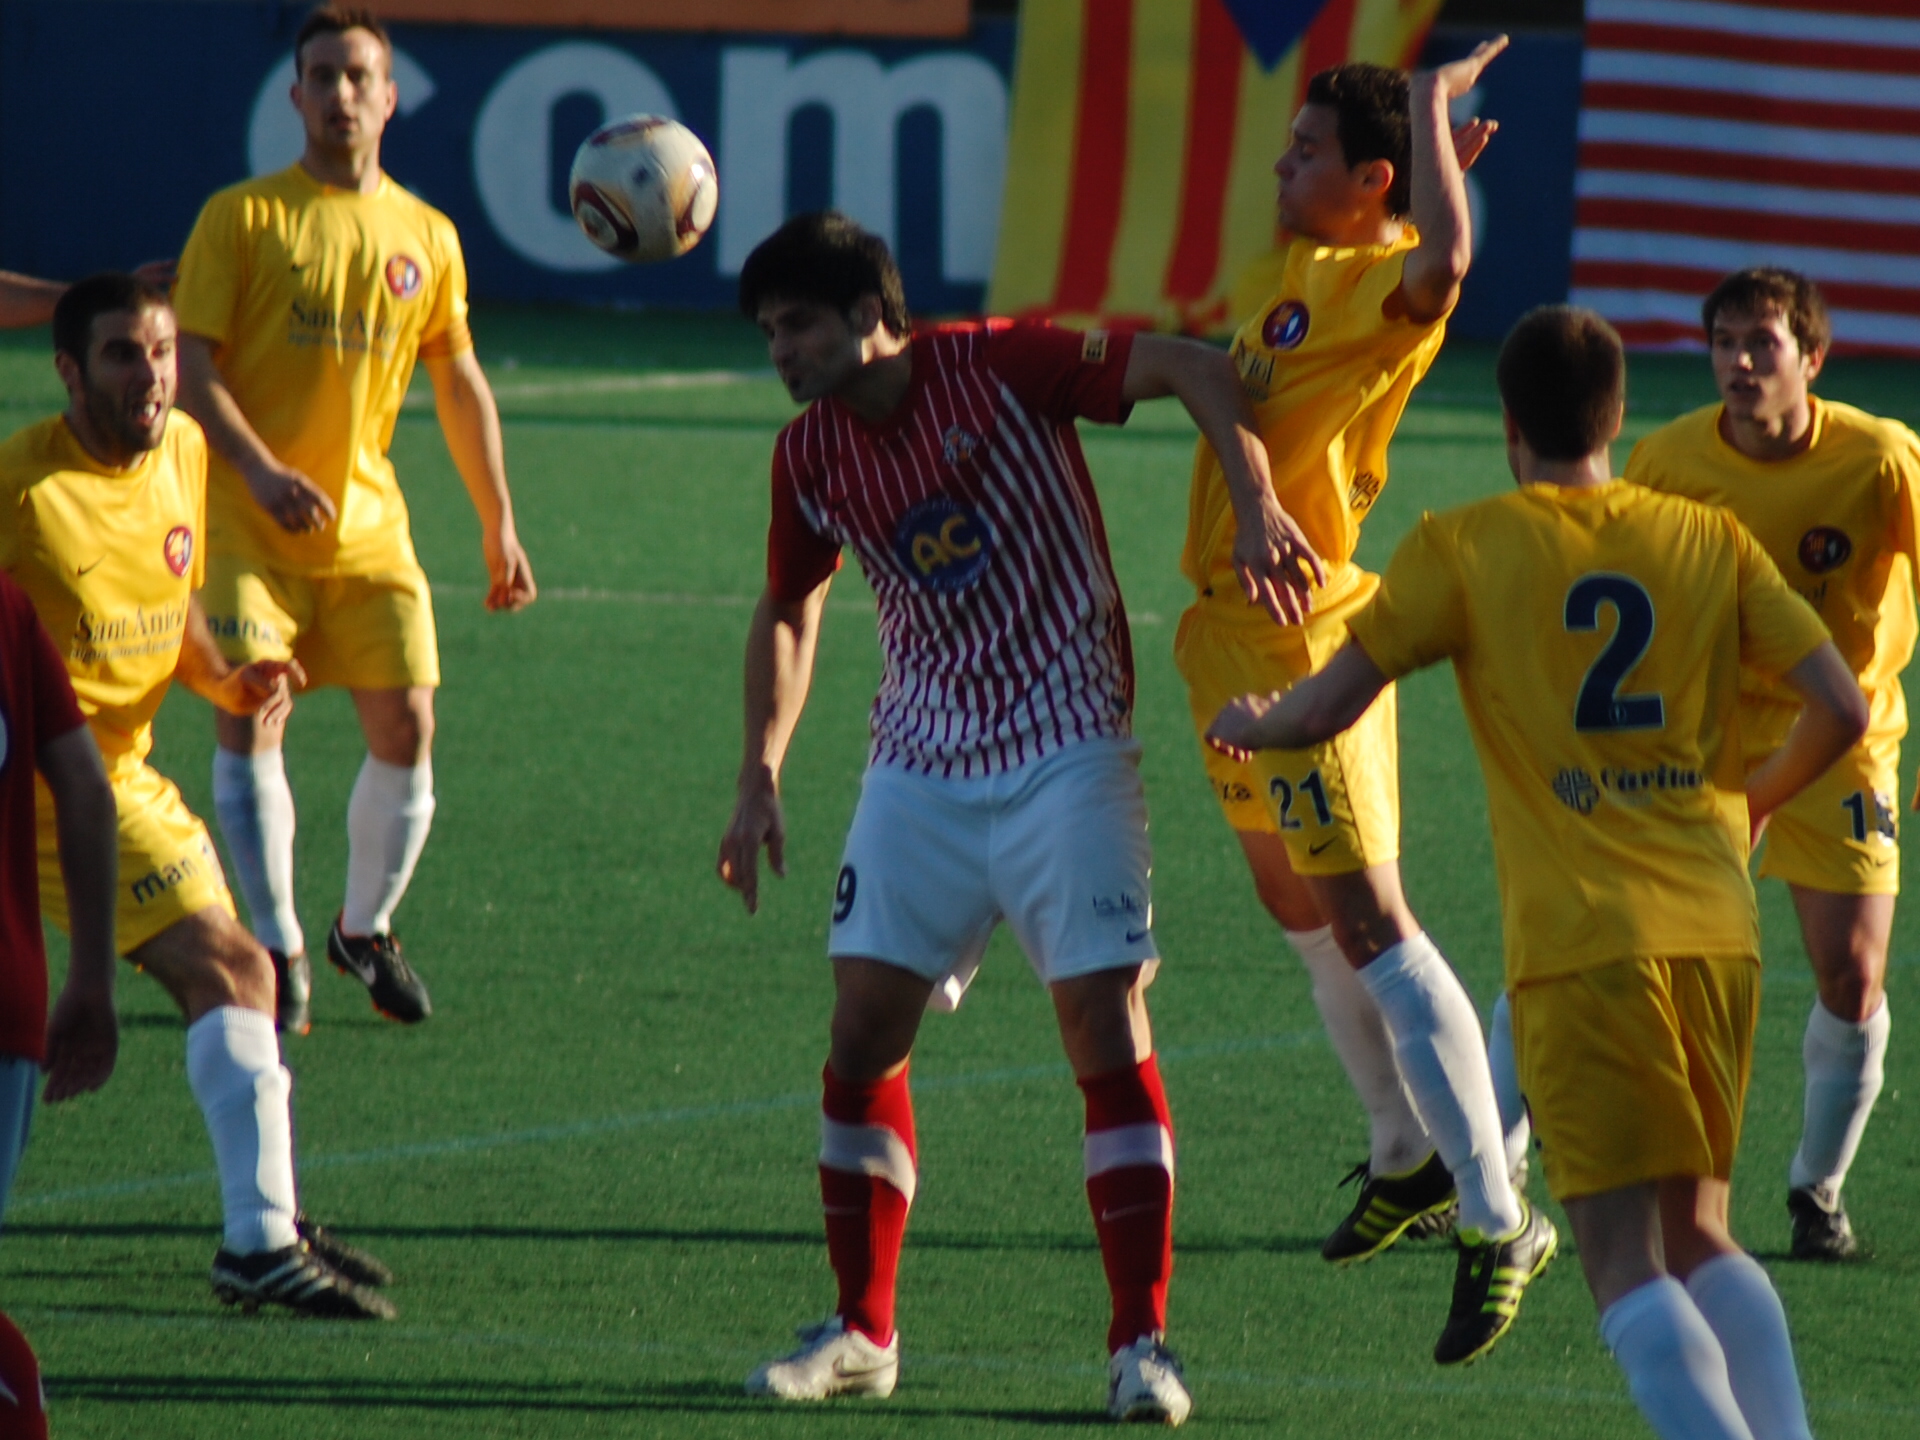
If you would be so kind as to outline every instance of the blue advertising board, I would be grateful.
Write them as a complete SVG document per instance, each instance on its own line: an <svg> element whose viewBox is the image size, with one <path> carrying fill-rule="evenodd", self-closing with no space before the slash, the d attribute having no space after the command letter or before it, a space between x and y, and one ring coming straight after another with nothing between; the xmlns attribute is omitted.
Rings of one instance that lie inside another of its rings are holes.
<svg viewBox="0 0 1920 1440"><path fill-rule="evenodd" d="M894 242L914 308L930 314L978 308L993 259L1002 184L1014 23L983 19L964 42L937 42L575 31L418 25L393 26L401 105L382 152L389 173L452 217L463 237L473 294L492 298L728 308L744 255L790 212L835 204ZM297 158L302 134L290 101L292 35L305 8L264 0L0 0L0 267L64 278L178 252L206 195L251 174L280 168ZM605 119L642 110L675 116L707 140L722 182L714 231L687 257L663 265L628 267L599 253L578 232L566 207L566 176L575 146Z"/></svg>

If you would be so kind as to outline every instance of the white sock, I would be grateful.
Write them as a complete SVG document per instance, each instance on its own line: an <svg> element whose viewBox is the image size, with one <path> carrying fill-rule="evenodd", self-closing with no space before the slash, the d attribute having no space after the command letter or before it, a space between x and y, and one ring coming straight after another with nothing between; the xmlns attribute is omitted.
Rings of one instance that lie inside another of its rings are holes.
<svg viewBox="0 0 1920 1440"><path fill-rule="evenodd" d="M1309 973L1313 998L1333 1049L1370 1117L1370 1170L1377 1175L1397 1175L1420 1166L1435 1149L1394 1060L1393 1045L1377 1006L1333 937L1331 925L1308 932L1286 931L1286 937Z"/></svg>
<svg viewBox="0 0 1920 1440"><path fill-rule="evenodd" d="M216 746L213 767L213 792L216 812L249 913L253 933L263 946L287 956L305 952L304 936L295 911L293 885L294 801L285 771L282 748L242 756Z"/></svg>
<svg viewBox="0 0 1920 1440"><path fill-rule="evenodd" d="M1437 1149L1454 1178L1460 1205L1460 1230L1492 1238L1513 1234L1525 1219L1508 1177L1499 1115L1477 1012L1455 973L1425 932L1388 949L1356 972L1376 1002L1393 1040L1396 1061Z"/></svg>
<svg viewBox="0 0 1920 1440"><path fill-rule="evenodd" d="M1883 1084L1885 1056L1890 1032L1890 1010L1884 996L1880 1005L1864 1022L1855 1025L1834 1015L1815 999L1802 1043L1805 1079L1803 1134L1789 1171L1791 1187L1816 1186L1829 1206L1836 1202Z"/></svg>
<svg viewBox="0 0 1920 1440"><path fill-rule="evenodd" d="M1518 1078L1512 1033L1511 1010L1508 993L1503 991L1494 1005L1489 1028L1488 1043L1489 1065L1502 1127L1507 1168L1510 1175L1516 1174L1527 1161L1531 1132L1530 1121Z"/></svg>
<svg viewBox="0 0 1920 1440"><path fill-rule="evenodd" d="M1725 1352L1683 1285L1668 1275L1630 1291L1601 1314L1601 1336L1627 1377L1633 1400L1661 1440L1755 1440L1730 1387Z"/></svg>
<svg viewBox="0 0 1920 1440"><path fill-rule="evenodd" d="M1756 1440L1812 1440L1783 1306L1764 1269L1749 1254L1723 1254L1696 1268L1686 1281L1687 1292L1721 1344L1733 1393Z"/></svg>
<svg viewBox="0 0 1920 1440"><path fill-rule="evenodd" d="M346 894L340 927L349 935L385 934L391 930L392 915L405 893L426 840L435 808L430 758L412 767L388 765L369 754L362 765L348 804L347 825L350 842Z"/></svg>
<svg viewBox="0 0 1920 1440"><path fill-rule="evenodd" d="M227 1005L209 1011L187 1029L187 1069L190 1086L205 1118L221 1183L227 1249L242 1256L294 1244L296 1209L290 1110L291 1075L282 1064L271 1015Z"/></svg>

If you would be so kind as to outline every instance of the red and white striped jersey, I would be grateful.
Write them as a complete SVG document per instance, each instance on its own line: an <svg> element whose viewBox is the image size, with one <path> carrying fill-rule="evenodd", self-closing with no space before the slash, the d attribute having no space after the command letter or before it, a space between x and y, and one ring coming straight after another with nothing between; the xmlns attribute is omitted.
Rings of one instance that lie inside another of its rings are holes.
<svg viewBox="0 0 1920 1440"><path fill-rule="evenodd" d="M1120 424L1132 408L1121 395L1131 337L990 321L938 327L913 337L910 391L886 422L868 424L831 396L816 402L784 429L775 445L768 573L775 598L798 601L834 572L843 546L852 547L876 596L885 672L872 711L872 760L931 775L967 777L999 772L1080 740L1129 734L1134 684L1130 639L1096 498L1074 426L1076 417Z"/></svg>

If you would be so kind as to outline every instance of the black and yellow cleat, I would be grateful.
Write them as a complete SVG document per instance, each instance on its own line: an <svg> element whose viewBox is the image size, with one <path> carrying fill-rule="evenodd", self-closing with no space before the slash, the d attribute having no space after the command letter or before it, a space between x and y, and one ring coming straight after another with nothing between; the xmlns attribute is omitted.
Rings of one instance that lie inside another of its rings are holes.
<svg viewBox="0 0 1920 1440"><path fill-rule="evenodd" d="M1328 1262L1344 1265L1367 1261L1392 1246L1408 1229L1426 1217L1444 1214L1455 1202L1455 1189L1452 1177L1436 1152L1414 1170L1397 1175L1373 1176L1364 1161L1342 1180L1342 1185L1360 1181L1361 1190L1353 1208L1322 1245L1321 1255Z"/></svg>
<svg viewBox="0 0 1920 1440"><path fill-rule="evenodd" d="M1546 1269L1558 1249L1558 1232L1548 1219L1522 1197L1525 1220L1519 1231L1505 1239L1470 1245L1462 1238L1449 1317L1434 1350L1435 1362L1444 1365L1469 1364L1486 1354L1510 1329L1529 1283Z"/></svg>

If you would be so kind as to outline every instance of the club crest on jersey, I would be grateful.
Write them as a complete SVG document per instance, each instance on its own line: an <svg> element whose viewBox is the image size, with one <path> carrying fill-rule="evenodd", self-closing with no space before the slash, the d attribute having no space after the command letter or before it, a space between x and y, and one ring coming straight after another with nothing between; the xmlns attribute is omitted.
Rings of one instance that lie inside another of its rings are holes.
<svg viewBox="0 0 1920 1440"><path fill-rule="evenodd" d="M174 526L166 535L163 547L166 562L171 572L177 577L183 577L187 572L193 557L194 539L192 530L186 526Z"/></svg>
<svg viewBox="0 0 1920 1440"><path fill-rule="evenodd" d="M1591 775L1582 767L1567 767L1560 770L1554 777L1552 783L1553 794L1566 806L1583 816L1591 813L1598 801L1600 792Z"/></svg>
<svg viewBox="0 0 1920 1440"><path fill-rule="evenodd" d="M911 507L899 520L895 534L896 555L909 576L927 588L948 594L973 584L986 570L992 551L991 532L972 507L941 494Z"/></svg>
<svg viewBox="0 0 1920 1440"><path fill-rule="evenodd" d="M1798 548L1798 559L1803 568L1814 574L1823 574L1838 568L1850 558L1852 550L1851 539L1842 531L1832 527L1815 527L1802 536Z"/></svg>
<svg viewBox="0 0 1920 1440"><path fill-rule="evenodd" d="M404 255L396 255L387 261L385 269L385 280L393 296L403 300L410 299L419 293L422 283L422 273L420 267L410 258Z"/></svg>
<svg viewBox="0 0 1920 1440"><path fill-rule="evenodd" d="M980 445L979 438L955 424L947 428L943 436L943 456L948 465L957 467L972 459Z"/></svg>
<svg viewBox="0 0 1920 1440"><path fill-rule="evenodd" d="M1292 350L1303 341L1308 331L1310 320L1308 309L1304 303L1288 299L1275 306L1267 315L1262 326L1262 340L1268 348L1276 350Z"/></svg>

